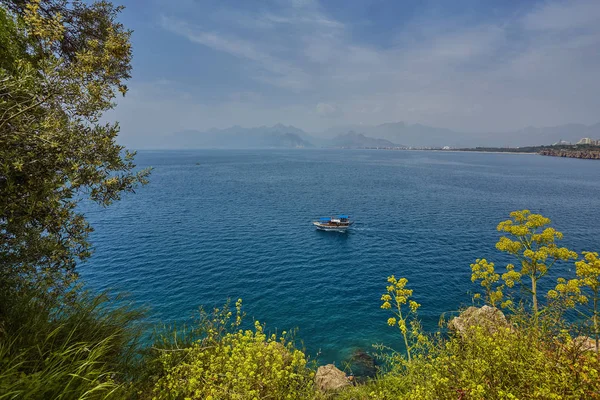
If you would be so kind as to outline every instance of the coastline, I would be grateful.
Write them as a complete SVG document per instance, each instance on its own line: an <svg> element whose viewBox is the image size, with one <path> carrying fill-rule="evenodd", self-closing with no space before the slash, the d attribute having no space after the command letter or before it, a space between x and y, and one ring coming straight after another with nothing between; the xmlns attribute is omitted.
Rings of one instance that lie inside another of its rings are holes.
<svg viewBox="0 0 600 400"><path fill-rule="evenodd" d="M499 154L524 155L539 155L539 153L535 152L528 152L506 151L493 151L471 150L430 150L433 151L442 152L463 153L478 153Z"/></svg>

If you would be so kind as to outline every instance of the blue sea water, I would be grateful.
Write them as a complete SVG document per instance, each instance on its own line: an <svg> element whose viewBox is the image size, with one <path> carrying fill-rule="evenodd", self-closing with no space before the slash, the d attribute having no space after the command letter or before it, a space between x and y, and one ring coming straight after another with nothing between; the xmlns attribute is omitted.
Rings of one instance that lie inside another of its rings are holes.
<svg viewBox="0 0 600 400"><path fill-rule="evenodd" d="M386 325L388 313L379 307L389 274L406 277L417 301L423 304L419 314L426 329L435 329L441 313L454 311L471 302L470 264L482 256L501 265L509 260L493 248L499 236L495 226L513 210L528 208L552 218L554 226L565 233L563 244L577 250L600 250L600 162L529 155L408 151L329 150L141 151L136 158L139 167L154 167L150 183L107 209L87 204L82 208L95 230L91 237L95 250L93 257L79 267L82 276L91 287L129 292L136 302L150 307L149 321L181 321L191 316L200 304L211 307L223 304L227 298L243 298L247 315L267 324L268 329L281 331L296 328L308 352L322 362L343 361L355 348L369 349L374 342L397 346L401 340L396 331ZM310 223L314 218L347 212L356 222L350 233L317 232ZM573 265L563 263L555 268L552 276L573 274Z"/></svg>

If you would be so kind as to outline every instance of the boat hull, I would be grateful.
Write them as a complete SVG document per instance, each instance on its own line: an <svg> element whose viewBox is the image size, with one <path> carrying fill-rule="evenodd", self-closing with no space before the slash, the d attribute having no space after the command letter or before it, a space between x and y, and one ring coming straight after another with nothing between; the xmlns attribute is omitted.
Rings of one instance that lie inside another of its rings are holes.
<svg viewBox="0 0 600 400"><path fill-rule="evenodd" d="M328 231L332 231L343 232L347 231L350 227L351 223L347 225L333 226L335 225L322 224L318 222L313 222L313 224L316 228L317 230Z"/></svg>

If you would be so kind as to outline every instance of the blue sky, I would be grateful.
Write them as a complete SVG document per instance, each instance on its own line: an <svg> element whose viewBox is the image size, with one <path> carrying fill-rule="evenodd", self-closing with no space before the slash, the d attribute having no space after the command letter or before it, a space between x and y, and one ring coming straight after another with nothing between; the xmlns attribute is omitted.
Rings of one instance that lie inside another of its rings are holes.
<svg viewBox="0 0 600 400"><path fill-rule="evenodd" d="M120 20L133 31L134 67L129 93L106 118L122 123L121 142L133 146L185 129L205 130L214 127L273 125L281 121L314 133L337 125L403 121L470 131L499 131L532 126L548 126L574 122L592 124L600 120L600 0L519 0L428 0L412 1L390 0L355 1L277 0L122 0L126 8Z"/></svg>

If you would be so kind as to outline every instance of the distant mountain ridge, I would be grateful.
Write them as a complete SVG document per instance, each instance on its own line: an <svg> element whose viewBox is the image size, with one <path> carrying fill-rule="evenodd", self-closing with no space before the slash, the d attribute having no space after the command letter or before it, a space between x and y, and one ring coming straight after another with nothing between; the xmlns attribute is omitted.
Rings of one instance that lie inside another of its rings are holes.
<svg viewBox="0 0 600 400"><path fill-rule="evenodd" d="M407 147L396 144L388 140L376 138L368 137L363 134L352 131L339 135L330 140L330 144L332 147L353 148L390 148Z"/></svg>
<svg viewBox="0 0 600 400"><path fill-rule="evenodd" d="M441 128L418 124L407 124L403 122L396 122L377 125L351 125L327 130L325 134L331 136L350 130L358 131L370 136L384 139L412 147L442 147L446 146L458 148L483 146L492 147L516 147L546 145L563 140L574 143L583 137L600 138L600 123L591 125L577 124L569 124L551 127L529 127L513 131L500 132L496 131L478 132L461 132L445 128Z"/></svg>
<svg viewBox="0 0 600 400"><path fill-rule="evenodd" d="M239 126L235 126L224 129L211 129L205 132L193 130L189 130L177 132L169 136L163 147L170 148L285 148L301 148L314 147L311 141L307 140L309 136L303 131L292 126L287 126L278 124L271 127L265 126L253 128L244 128Z"/></svg>
<svg viewBox="0 0 600 400"><path fill-rule="evenodd" d="M410 125L403 122L397 122L393 123L386 123L374 126L366 125L352 125L334 128L327 130L325 134L336 135L346 131L353 131L362 132L370 137L379 138L395 143L401 143L405 146L414 147L439 147L448 146L457 147L462 143L467 142L461 138L463 134L449 129L432 127L419 124L414 124Z"/></svg>
<svg viewBox="0 0 600 400"><path fill-rule="evenodd" d="M364 148L383 147L429 147L438 148L446 146L454 148L483 147L518 147L547 145L555 143L561 140L574 143L585 137L600 139L600 123L591 125L577 124L569 124L551 127L529 127L513 131L501 132L464 132L418 124L409 124L402 122L395 122L376 125L349 125L332 128L317 134L309 134L298 128L281 124L248 128L238 126L222 129L211 129L204 132L193 130L181 131L166 137L159 147L164 148L295 148L328 147Z"/></svg>

